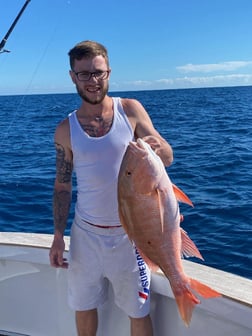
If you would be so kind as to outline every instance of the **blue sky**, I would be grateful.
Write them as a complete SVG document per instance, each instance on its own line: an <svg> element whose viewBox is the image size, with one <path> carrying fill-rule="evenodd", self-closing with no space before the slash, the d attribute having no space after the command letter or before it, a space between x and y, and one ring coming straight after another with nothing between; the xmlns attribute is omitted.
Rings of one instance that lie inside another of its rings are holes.
<svg viewBox="0 0 252 336"><path fill-rule="evenodd" d="M0 54L0 95L44 93L59 93L76 92L68 74L69 66L67 53L77 42L88 39L100 41L108 48L112 72L110 82L110 91L123 91L222 86L252 85L252 0L246 0L98 0L94 1L76 0L31 0L5 45L12 52ZM0 42L26 0L0 0Z"/></svg>

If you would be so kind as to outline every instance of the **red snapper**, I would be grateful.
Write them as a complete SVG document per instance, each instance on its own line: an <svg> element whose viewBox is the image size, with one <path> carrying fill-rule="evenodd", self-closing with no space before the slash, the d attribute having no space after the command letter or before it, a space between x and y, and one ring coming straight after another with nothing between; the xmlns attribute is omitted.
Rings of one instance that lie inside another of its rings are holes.
<svg viewBox="0 0 252 336"><path fill-rule="evenodd" d="M194 306L200 302L195 293L199 294L205 298L209 298L221 296L219 293L196 280L188 277L183 270L183 265L181 259L182 255L189 256L194 256L203 259L197 248L185 231L180 228L181 215L179 209L178 201L184 202L193 205L188 197L178 188L172 184L161 159L151 148L148 144L141 139L137 139L137 142L130 142L121 164L118 181L118 199L120 220L129 237L135 244L142 256L153 270L159 267L168 279L175 297L180 314L183 321L188 326L190 322Z"/></svg>

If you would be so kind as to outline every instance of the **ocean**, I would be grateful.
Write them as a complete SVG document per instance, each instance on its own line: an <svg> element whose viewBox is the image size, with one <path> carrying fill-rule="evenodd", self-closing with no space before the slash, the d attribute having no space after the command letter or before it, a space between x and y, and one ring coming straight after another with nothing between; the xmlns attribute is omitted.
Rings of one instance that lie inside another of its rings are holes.
<svg viewBox="0 0 252 336"><path fill-rule="evenodd" d="M194 203L194 209L181 203L180 208L185 220L180 224L195 242L205 259L204 264L252 279L252 221L251 217L252 205L252 87L233 87L231 88L214 88L110 93L110 95L139 99L149 113L156 128L172 146L174 151L174 163L167 170L173 182L183 190ZM0 96L0 231L48 233L53 233L52 206L52 197L55 172L55 155L53 138L56 125L81 103L77 94L49 94L46 95ZM72 206L66 234L69 234L74 206ZM76 199L75 190L72 199Z"/></svg>

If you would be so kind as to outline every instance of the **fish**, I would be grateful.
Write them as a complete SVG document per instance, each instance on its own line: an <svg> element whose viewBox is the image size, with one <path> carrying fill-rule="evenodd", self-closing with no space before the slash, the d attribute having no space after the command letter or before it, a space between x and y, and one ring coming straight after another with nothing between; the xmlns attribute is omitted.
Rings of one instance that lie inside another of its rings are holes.
<svg viewBox="0 0 252 336"><path fill-rule="evenodd" d="M183 268L182 257L196 257L203 260L201 253L185 231L180 226L182 216L180 213L179 202L184 202L193 207L192 202L184 192L171 182L165 167L161 159L155 152L148 143L139 138L135 141L131 141L128 146L121 163L118 178L118 210L121 223L129 238L136 247L153 272L160 268L168 280L175 298L180 315L185 325L189 326L195 306L201 302L198 296L205 298L213 298L220 297L221 294L208 286L186 275Z"/></svg>

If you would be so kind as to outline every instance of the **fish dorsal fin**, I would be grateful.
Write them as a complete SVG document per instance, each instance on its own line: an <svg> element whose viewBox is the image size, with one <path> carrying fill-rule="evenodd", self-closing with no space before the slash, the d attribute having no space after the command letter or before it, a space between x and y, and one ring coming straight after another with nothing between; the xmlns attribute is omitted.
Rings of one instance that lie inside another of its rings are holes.
<svg viewBox="0 0 252 336"><path fill-rule="evenodd" d="M162 190L157 187L156 189L158 200L158 204L160 216L161 227L161 231L164 232L164 215L165 209L162 201L162 197L163 193Z"/></svg>
<svg viewBox="0 0 252 336"><path fill-rule="evenodd" d="M193 207L193 204L187 195L180 189L174 184L172 184L173 190L177 200L180 202L182 202L187 204Z"/></svg>
<svg viewBox="0 0 252 336"><path fill-rule="evenodd" d="M186 232L181 227L181 256L190 257L196 257L202 260L204 260L201 254L195 244L190 238Z"/></svg>

